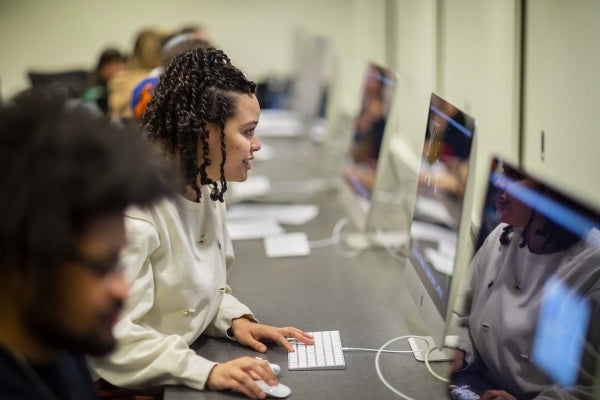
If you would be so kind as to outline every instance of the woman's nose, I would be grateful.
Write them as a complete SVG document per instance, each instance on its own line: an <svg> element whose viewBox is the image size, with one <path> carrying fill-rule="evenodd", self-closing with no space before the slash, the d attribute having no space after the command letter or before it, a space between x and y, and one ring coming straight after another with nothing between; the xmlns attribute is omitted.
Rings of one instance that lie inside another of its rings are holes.
<svg viewBox="0 0 600 400"><path fill-rule="evenodd" d="M260 141L256 135L252 138L251 147L252 152L258 151L260 150L262 146Z"/></svg>

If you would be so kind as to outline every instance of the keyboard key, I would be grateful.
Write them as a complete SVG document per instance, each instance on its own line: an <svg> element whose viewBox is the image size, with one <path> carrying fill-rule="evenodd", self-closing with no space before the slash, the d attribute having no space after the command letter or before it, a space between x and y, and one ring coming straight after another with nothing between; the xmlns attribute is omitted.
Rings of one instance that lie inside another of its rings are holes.
<svg viewBox="0 0 600 400"><path fill-rule="evenodd" d="M314 345L307 345L297 341L290 341L295 351L288 353L288 370L322 370L345 369L346 365L342 348L340 333L339 331L319 331L317 332L310 332L313 336L315 342Z"/></svg>

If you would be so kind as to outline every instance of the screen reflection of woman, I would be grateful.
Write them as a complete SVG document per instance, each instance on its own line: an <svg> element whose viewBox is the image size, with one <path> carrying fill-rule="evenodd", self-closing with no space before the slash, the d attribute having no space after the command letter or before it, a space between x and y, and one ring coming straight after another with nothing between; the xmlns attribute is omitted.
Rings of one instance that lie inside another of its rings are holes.
<svg viewBox="0 0 600 400"><path fill-rule="evenodd" d="M357 189L359 193L364 191L367 198L374 184L377 162L383 138L389 106L390 87L384 70L380 67L371 65L365 81L361 109L354 123L355 132L349 152L352 161L345 166L345 176Z"/></svg>
<svg viewBox="0 0 600 400"><path fill-rule="evenodd" d="M452 368L455 372L451 380L454 385L468 384L485 399L589 399L592 395L594 365L597 359L600 336L600 250L590 242L572 233L549 217L549 209L538 200L550 198L571 208L576 206L554 192L505 165L503 174L496 184L497 193L495 197L496 215L500 223L487 237L473 259L471 266L471 278L467 303L468 325L461 334L460 344ZM531 356L543 286L552 276L592 303L592 312L580 368L577 385L572 387L560 387L532 361ZM600 233L589 225L584 234L587 239ZM522 198L533 198L526 203Z"/></svg>

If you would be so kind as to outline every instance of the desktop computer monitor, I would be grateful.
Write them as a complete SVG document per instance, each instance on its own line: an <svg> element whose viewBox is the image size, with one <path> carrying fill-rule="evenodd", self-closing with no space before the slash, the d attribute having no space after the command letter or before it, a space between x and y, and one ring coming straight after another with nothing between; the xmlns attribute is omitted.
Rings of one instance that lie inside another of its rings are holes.
<svg viewBox="0 0 600 400"><path fill-rule="evenodd" d="M493 157L491 164L487 189L484 200L477 248L471 265L471 277L466 281L468 298L466 305L468 324L461 331L461 347L478 357L466 357L471 366L452 375L451 384L458 387L466 386L479 395L488 390L503 390L517 398L531 398L545 391L553 398L598 398L591 395L597 382L600 338L600 211L498 157Z"/></svg>
<svg viewBox="0 0 600 400"><path fill-rule="evenodd" d="M396 76L393 71L370 62L364 76L360 108L355 118L354 128L348 152L348 163L344 173L345 178L359 196L368 199L371 193L376 174L378 161L386 129L393 96L396 86Z"/></svg>
<svg viewBox="0 0 600 400"><path fill-rule="evenodd" d="M262 102L261 120L257 128L257 133L262 137L292 137L320 135L324 129L324 110L329 88L336 65L336 58L329 40L320 36L312 36L297 30L293 44L294 54L294 71L290 79L284 80L273 78L267 79L257 90L257 95Z"/></svg>
<svg viewBox="0 0 600 400"><path fill-rule="evenodd" d="M452 315L452 308L462 275L466 269L471 254L472 240L470 235L473 175L469 170L474 163L474 155L472 151L474 140L475 122L473 118L436 94L432 94L429 108L418 178L417 193L413 211L405 270L406 287L416 306L435 345L442 349ZM422 343L413 343L421 349Z"/></svg>
<svg viewBox="0 0 600 400"><path fill-rule="evenodd" d="M342 199L348 210L351 219L360 231L366 230L369 217L370 202L376 179L383 149L386 145L386 137L390 137L394 127L392 113L394 100L397 92L397 75L392 70L373 63L369 63L363 78L363 82L360 109L355 116L346 158L343 168L343 177L346 184L342 193L346 198Z"/></svg>

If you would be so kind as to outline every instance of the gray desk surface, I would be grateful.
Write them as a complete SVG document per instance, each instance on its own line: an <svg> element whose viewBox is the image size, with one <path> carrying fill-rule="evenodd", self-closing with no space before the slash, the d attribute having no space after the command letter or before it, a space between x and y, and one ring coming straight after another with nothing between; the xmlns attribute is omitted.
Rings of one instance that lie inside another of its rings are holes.
<svg viewBox="0 0 600 400"><path fill-rule="evenodd" d="M378 348L389 340L406 334L425 334L423 325L402 283L403 264L383 250L366 251L353 258L344 258L332 246L312 249L310 256L268 259L261 240L235 241L236 261L230 280L235 295L252 309L261 322L277 326L294 326L306 330L340 330L344 347ZM345 352L347 368L343 370L325 371L287 371L287 352L280 346L272 346L264 356L227 340L202 337L193 345L202 356L220 362L243 356L261 356L281 365L280 381L293 389L289 399L395 399L399 398L378 379L375 367L375 353ZM423 364L415 360L411 354L383 354L380 360L381 372L396 389L413 399L444 399L446 385L432 377ZM302 226L286 226L288 232L305 231L311 241L330 237L333 225L345 215L333 192L319 192L310 199L321 207L319 216ZM243 398L238 394L231 392L201 392L183 387L168 387L165 393L165 400ZM406 340L400 340L388 349L409 350ZM447 363L433 365L436 371L443 375L447 370ZM269 162L256 168L259 172L273 163Z"/></svg>

